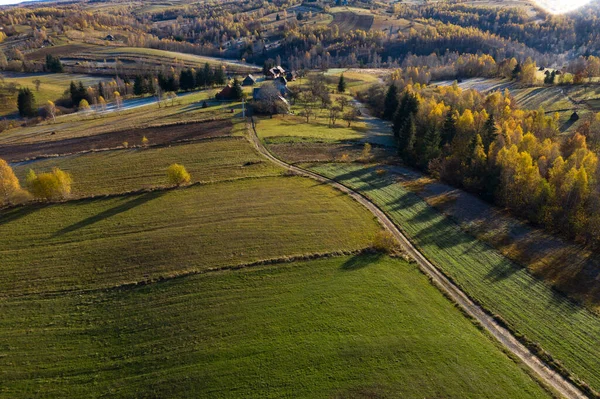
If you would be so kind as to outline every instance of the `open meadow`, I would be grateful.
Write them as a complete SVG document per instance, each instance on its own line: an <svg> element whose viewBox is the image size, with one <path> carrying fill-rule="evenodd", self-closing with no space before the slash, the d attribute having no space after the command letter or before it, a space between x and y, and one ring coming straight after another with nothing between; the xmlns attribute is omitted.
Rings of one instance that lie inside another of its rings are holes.
<svg viewBox="0 0 600 399"><path fill-rule="evenodd" d="M600 388L600 379L595 371L600 367L600 354L596 339L600 334L600 318L582 305L573 302L532 275L524 268L512 262L495 249L465 232L449 218L432 207L397 181L393 173L376 173L378 167L346 164L315 164L312 169L358 190L383 209L406 234L422 253L474 299L492 313L499 316L515 331L546 351L576 376L583 380L596 390Z"/></svg>
<svg viewBox="0 0 600 399"><path fill-rule="evenodd" d="M413 264L377 255L363 255L256 267L170 279L148 285L45 296L32 295L16 297L0 302L2 314L0 333L3 355L0 359L3 383L0 396L14 398L43 397L118 397L275 398L289 396L300 398L329 397L359 398L370 397L407 397L546 398L550 396L435 289Z"/></svg>

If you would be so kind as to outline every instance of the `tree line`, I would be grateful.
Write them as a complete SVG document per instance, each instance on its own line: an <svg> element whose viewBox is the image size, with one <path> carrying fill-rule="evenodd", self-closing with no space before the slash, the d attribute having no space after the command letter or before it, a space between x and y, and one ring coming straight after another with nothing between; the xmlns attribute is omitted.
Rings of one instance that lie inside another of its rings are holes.
<svg viewBox="0 0 600 399"><path fill-rule="evenodd" d="M398 144L398 154L405 163L437 176L446 182L474 193L550 230L560 232L585 243L595 245L600 243L600 200L598 194L600 189L597 176L598 158L588 143L588 137L600 136L600 114L593 115L585 129L562 141L559 136L558 115L547 116L543 109L533 111L520 109L508 91L483 94L473 90L463 90L456 85L432 88L418 84L407 84L401 79L393 81L384 93L380 93L384 118L393 122L393 132Z"/></svg>

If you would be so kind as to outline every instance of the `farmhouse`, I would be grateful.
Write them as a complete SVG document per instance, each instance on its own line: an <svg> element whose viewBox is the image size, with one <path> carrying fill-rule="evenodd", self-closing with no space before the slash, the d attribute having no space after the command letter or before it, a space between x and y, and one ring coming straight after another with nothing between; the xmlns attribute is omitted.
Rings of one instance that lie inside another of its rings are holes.
<svg viewBox="0 0 600 399"><path fill-rule="evenodd" d="M245 86L253 86L256 82L256 78L255 78L250 74L242 81L242 85Z"/></svg>
<svg viewBox="0 0 600 399"><path fill-rule="evenodd" d="M285 69L280 66L276 66L268 70L266 76L267 79L275 79L281 76L284 76L286 71L285 70Z"/></svg>

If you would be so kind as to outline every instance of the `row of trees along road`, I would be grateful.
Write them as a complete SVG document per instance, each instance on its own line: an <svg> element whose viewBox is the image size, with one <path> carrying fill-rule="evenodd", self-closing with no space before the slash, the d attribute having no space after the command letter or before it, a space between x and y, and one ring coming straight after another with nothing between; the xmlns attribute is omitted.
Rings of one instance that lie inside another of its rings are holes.
<svg viewBox="0 0 600 399"><path fill-rule="evenodd" d="M406 163L439 177L449 183L475 193L551 230L559 231L586 243L600 244L600 189L597 175L598 157L589 147L588 138L600 137L600 114L591 115L581 130L565 141L559 140L558 115L546 115L543 109L533 111L520 109L508 91L483 94L473 90L463 90L456 85L433 88L407 84L401 78L390 84L384 99L384 117L393 122L393 131L398 143L398 154Z"/></svg>

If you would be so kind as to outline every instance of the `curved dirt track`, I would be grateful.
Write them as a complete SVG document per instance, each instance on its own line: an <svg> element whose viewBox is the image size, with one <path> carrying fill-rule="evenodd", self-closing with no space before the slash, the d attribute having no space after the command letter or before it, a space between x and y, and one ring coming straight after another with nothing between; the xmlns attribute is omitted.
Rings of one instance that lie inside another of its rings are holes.
<svg viewBox="0 0 600 399"><path fill-rule="evenodd" d="M410 241L381 209L363 195L336 181L313 172L284 162L272 155L264 146L257 135L255 127L254 120L252 120L252 126L249 130L251 142L261 154L277 165L301 175L330 185L350 196L374 214L380 223L392 233L400 243L405 251L415 260L422 271L431 278L437 287L441 290L463 309L466 313L472 317L509 351L535 372L545 383L566 398L580 399L587 398L576 386L546 365L533 353L522 344L506 329L499 324L455 285L417 250Z"/></svg>

